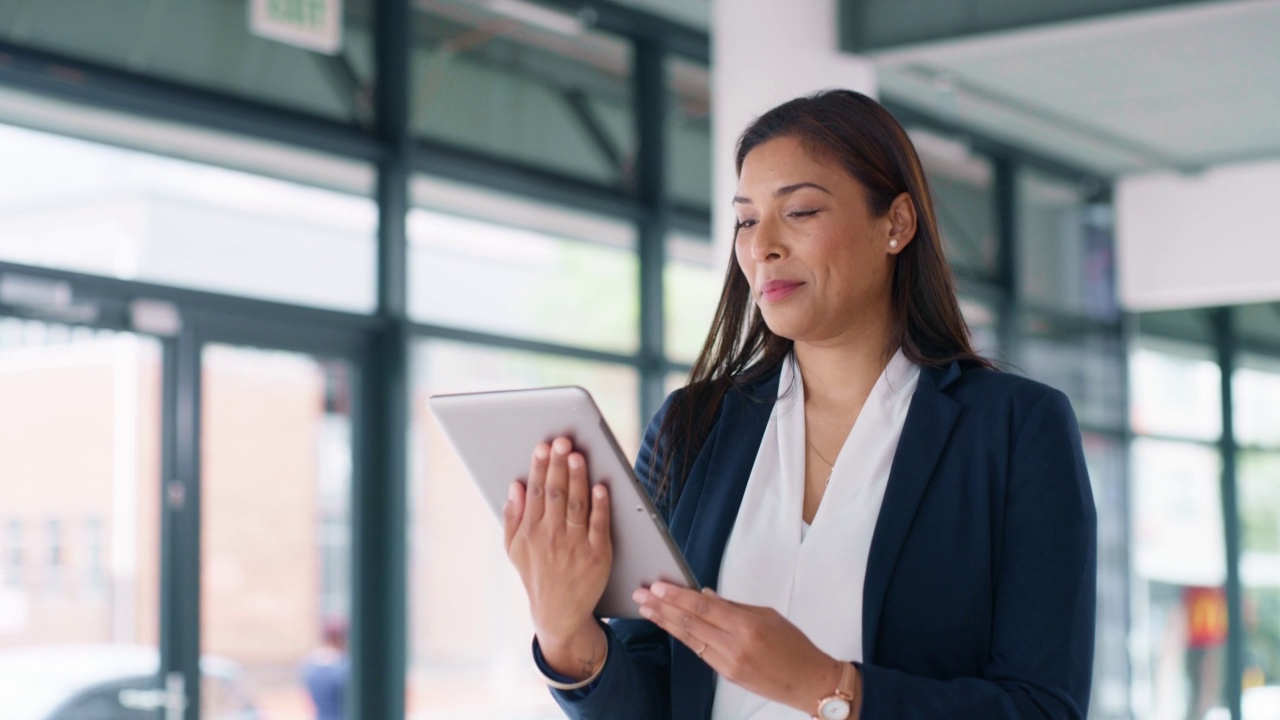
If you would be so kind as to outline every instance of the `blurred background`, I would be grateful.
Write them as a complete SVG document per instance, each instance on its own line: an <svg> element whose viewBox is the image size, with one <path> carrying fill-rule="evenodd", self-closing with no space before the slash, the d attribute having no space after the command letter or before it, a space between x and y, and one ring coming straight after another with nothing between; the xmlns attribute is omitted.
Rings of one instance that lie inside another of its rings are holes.
<svg viewBox="0 0 1280 720"><path fill-rule="evenodd" d="M1280 719L1280 214L1280 1L800 0L0 0L0 713L8 720L300 720L318 717L314 696L345 689L342 718L558 718L531 661L528 613L493 520L425 408L431 393L560 384L588 387L629 453L666 392L681 384L704 339L730 252L733 141L752 116L787 98L835 85L875 94L907 127L924 161L975 344L986 354L1068 393L1079 417L1100 519L1097 648L1091 717L1106 720Z"/></svg>

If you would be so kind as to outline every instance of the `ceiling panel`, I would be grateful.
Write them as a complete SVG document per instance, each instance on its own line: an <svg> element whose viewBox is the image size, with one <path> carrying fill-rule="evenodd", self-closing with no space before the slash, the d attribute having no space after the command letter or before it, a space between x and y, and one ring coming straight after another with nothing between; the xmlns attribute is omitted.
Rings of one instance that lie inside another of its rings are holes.
<svg viewBox="0 0 1280 720"><path fill-rule="evenodd" d="M1004 128L1049 155L1102 172L1117 173L1164 167L1193 169L1224 162L1280 156L1280 33L1280 0L1201 4L897 50L876 55L883 96L957 123L983 129Z"/></svg>

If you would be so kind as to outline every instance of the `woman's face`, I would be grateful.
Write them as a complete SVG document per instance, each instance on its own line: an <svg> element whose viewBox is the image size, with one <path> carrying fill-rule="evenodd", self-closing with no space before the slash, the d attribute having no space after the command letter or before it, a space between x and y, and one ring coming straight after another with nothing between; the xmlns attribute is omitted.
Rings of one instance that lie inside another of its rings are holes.
<svg viewBox="0 0 1280 720"><path fill-rule="evenodd" d="M884 217L876 217L869 208L863 186L839 166L815 160L794 137L779 137L756 146L744 159L734 203L738 224L735 246L736 258L768 327L773 333L802 343L831 344L848 340L867 330L878 330L888 320L893 257L905 247L914 231L914 214L909 234L899 221L910 199L904 193ZM890 239L898 239L898 248L890 248Z"/></svg>

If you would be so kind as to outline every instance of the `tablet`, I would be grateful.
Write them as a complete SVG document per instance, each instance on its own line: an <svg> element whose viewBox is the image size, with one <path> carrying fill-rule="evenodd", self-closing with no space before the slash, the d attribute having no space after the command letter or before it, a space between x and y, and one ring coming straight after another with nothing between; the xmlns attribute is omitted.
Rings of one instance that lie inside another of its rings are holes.
<svg viewBox="0 0 1280 720"><path fill-rule="evenodd" d="M700 589L681 553L587 390L575 386L431 396L428 405L499 521L512 479L526 480L534 446L563 435L573 440L574 449L585 457L590 483L604 483L610 490L612 525L613 562L610 577L595 613L601 617L639 618L638 607L630 597L635 589L660 580L695 589Z"/></svg>

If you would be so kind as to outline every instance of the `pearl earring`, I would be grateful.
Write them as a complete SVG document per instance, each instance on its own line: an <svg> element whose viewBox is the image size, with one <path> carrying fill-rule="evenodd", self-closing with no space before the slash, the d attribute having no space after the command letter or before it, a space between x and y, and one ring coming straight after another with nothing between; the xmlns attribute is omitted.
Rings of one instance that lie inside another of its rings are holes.
<svg viewBox="0 0 1280 720"><path fill-rule="evenodd" d="M895 238L891 238L889 242L889 247L892 249L896 249L899 245L899 241Z"/></svg>

